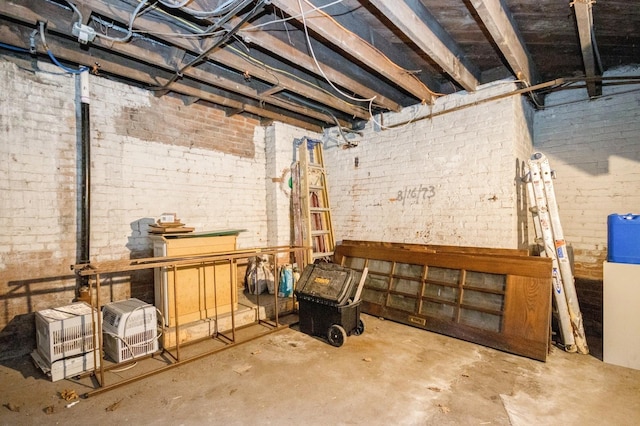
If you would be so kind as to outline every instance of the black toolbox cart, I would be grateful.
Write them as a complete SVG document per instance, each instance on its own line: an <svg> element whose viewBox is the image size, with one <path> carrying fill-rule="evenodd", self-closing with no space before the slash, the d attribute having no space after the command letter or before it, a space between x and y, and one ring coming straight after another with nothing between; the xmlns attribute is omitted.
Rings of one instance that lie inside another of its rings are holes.
<svg viewBox="0 0 640 426"><path fill-rule="evenodd" d="M332 263L319 263L307 265L304 269L298 282L295 293L299 304L299 327L301 332L314 336L326 337L329 343L334 346L339 347L345 342L348 335L361 335L364 331L364 323L360 318L361 301L360 295L367 273L366 267L361 276L358 284L356 281L357 275L353 270Z"/></svg>

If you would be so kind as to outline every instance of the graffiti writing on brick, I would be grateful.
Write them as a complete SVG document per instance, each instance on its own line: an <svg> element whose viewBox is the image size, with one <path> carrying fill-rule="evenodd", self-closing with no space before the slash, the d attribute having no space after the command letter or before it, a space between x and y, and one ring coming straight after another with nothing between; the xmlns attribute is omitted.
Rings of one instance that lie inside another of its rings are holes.
<svg viewBox="0 0 640 426"><path fill-rule="evenodd" d="M405 186L403 190L399 190L397 194L396 201L401 201L404 206L406 203L413 204L419 204L435 196L436 194L434 186L430 185L426 186L421 184L419 187L409 187Z"/></svg>

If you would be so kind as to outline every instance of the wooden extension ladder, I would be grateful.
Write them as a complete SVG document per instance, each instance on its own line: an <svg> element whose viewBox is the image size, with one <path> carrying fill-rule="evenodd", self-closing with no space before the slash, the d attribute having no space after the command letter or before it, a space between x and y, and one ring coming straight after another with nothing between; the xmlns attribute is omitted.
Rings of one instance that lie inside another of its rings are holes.
<svg viewBox="0 0 640 426"><path fill-rule="evenodd" d="M294 190L293 195L299 194L300 208L296 209L296 202L294 198L294 229L302 235L296 235L297 243L301 241L304 246L311 247L309 259L313 262L317 259L333 256L335 248L335 243L324 163L322 145L321 141L303 138L298 146L299 176L299 192ZM296 211L301 211L301 216L296 221Z"/></svg>

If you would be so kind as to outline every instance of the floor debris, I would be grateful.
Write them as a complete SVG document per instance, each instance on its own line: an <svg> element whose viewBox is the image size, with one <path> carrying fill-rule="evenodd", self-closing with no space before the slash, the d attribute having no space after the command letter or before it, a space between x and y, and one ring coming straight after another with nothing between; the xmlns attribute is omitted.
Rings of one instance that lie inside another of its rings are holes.
<svg viewBox="0 0 640 426"><path fill-rule="evenodd" d="M120 405L123 400L122 398L121 400L117 401L105 408L105 411L115 411Z"/></svg>
<svg viewBox="0 0 640 426"><path fill-rule="evenodd" d="M233 371L241 375L249 371L252 367L251 365L244 365L246 366L237 367L233 369Z"/></svg>
<svg viewBox="0 0 640 426"><path fill-rule="evenodd" d="M450 412L450 408L441 404L436 405L439 407L442 412L446 414Z"/></svg>
<svg viewBox="0 0 640 426"><path fill-rule="evenodd" d="M66 389L60 392L60 397L66 401L71 401L75 400L79 398L75 390Z"/></svg>
<svg viewBox="0 0 640 426"><path fill-rule="evenodd" d="M7 403L6 405L5 403L5 407L11 411L16 412L20 412L20 407L16 405L11 403Z"/></svg>
<svg viewBox="0 0 640 426"><path fill-rule="evenodd" d="M55 408L52 404L51 406L47 406L43 411L46 413L44 414L53 414L55 412Z"/></svg>

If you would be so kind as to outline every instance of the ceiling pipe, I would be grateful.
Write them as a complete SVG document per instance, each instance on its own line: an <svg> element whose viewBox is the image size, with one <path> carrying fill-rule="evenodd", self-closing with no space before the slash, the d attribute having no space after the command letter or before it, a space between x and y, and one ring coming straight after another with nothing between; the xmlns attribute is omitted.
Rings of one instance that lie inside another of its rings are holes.
<svg viewBox="0 0 640 426"><path fill-rule="evenodd" d="M425 116L409 120L394 124L384 126L385 129L393 129L401 126L446 114L489 102L498 100L517 95L525 94L550 87L556 86L568 83L597 80L599 81L614 80L637 80L625 84L640 84L640 76L625 77L619 76L617 77L605 77L571 78L561 78L520 89L487 98L451 108L431 113ZM624 83L612 83L618 85Z"/></svg>

